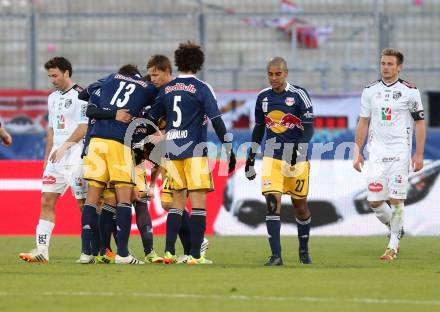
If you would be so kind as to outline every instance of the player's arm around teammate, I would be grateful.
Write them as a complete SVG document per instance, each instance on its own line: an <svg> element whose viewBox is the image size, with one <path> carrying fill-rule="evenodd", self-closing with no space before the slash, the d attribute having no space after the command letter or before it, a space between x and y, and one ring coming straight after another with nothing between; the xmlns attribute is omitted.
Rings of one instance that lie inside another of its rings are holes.
<svg viewBox="0 0 440 312"><path fill-rule="evenodd" d="M232 138L226 132L213 90L209 85L195 77L196 73L200 70L204 62L204 55L199 46L188 42L179 46L175 53L175 63L179 72L179 76L162 88L150 112L150 120L156 120L165 115L167 119L167 149L170 159L167 163L167 172L173 180L173 201L167 217L167 234L164 261L171 263L175 262L175 244L181 225L183 213L189 196L193 208L190 220L191 232L191 259L187 262L196 264L209 262L200 255L200 248L203 240L206 224L206 193L213 190L213 183L206 152L206 138L208 117L212 122L220 141L229 143ZM228 158L231 171L235 165L233 153L228 149Z"/></svg>

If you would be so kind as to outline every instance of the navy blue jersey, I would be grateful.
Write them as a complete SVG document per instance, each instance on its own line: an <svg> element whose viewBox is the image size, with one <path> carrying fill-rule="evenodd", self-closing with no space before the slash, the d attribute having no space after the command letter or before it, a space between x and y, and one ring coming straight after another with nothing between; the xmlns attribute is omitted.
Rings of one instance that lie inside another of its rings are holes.
<svg viewBox="0 0 440 312"><path fill-rule="evenodd" d="M313 110L311 101L305 89L287 83L285 90L280 93L274 92L272 88L263 89L258 95L255 108L255 123L261 125L265 124L266 130L266 147L263 155L279 159L283 159L283 150L293 146L293 144L306 143L303 139L304 129L304 124L309 123L313 123ZM276 148L272 150L268 149L269 144Z"/></svg>
<svg viewBox="0 0 440 312"><path fill-rule="evenodd" d="M213 119L221 116L213 89L206 83L191 75L181 75L162 87L154 104L148 113L148 119L157 120L166 116L166 134L167 150L170 159L182 159L207 155L206 143L207 141L207 119Z"/></svg>
<svg viewBox="0 0 440 312"><path fill-rule="evenodd" d="M141 77L133 76L126 76L118 74L112 74L100 83L99 88L94 84L90 85L96 89L88 94L99 96L99 108L106 110L128 109L132 116L138 117L143 108L153 103L158 91L152 84L144 81ZM124 138L129 124L112 119L97 119L90 136L101 138L115 140L124 144Z"/></svg>
<svg viewBox="0 0 440 312"><path fill-rule="evenodd" d="M93 105L99 107L99 102L100 98L99 96L100 92L97 90L100 90L98 84L92 84L87 88L87 92L91 92L89 93L90 95L88 105ZM87 155L88 147L89 144L91 139L91 135L95 122L96 124L96 119L92 118L89 118L87 131L85 136L84 139L84 144L82 153L81 157Z"/></svg>

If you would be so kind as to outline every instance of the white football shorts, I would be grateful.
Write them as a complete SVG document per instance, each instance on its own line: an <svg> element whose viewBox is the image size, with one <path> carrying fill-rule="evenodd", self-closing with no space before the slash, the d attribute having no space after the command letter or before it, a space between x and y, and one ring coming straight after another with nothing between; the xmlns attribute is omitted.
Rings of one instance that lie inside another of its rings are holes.
<svg viewBox="0 0 440 312"><path fill-rule="evenodd" d="M367 174L368 194L367 201L376 201L389 200L390 198L399 199L406 199L408 187L408 179L410 164L410 157L406 155L402 156L378 156L370 154L370 160L368 161Z"/></svg>
<svg viewBox="0 0 440 312"><path fill-rule="evenodd" d="M42 192L51 192L63 195L69 186L70 186L73 196L77 199L85 199L87 196L87 183L83 178L83 165L81 157L82 144L74 144L65 154L61 161L56 163L48 162L43 174L42 183ZM52 153L56 148L54 147L51 152Z"/></svg>

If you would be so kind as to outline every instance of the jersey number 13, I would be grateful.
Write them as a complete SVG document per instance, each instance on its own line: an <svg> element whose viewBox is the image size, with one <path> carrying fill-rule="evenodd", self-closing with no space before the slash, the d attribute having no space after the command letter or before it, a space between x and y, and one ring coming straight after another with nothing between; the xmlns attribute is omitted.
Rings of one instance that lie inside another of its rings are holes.
<svg viewBox="0 0 440 312"><path fill-rule="evenodd" d="M130 95L133 93L135 89L135 85L131 83L129 84L128 84L124 81L120 81L120 83L119 87L113 96L110 102L111 105L114 105L116 102L116 106L120 108L125 106L128 103ZM123 93L123 99L119 98L120 94L122 90L126 90L127 91Z"/></svg>

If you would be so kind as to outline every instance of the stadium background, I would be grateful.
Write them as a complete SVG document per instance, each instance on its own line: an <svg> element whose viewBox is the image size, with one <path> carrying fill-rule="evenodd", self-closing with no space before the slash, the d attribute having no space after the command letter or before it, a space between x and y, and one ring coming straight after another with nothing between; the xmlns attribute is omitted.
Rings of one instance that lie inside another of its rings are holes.
<svg viewBox="0 0 440 312"><path fill-rule="evenodd" d="M440 152L440 107L440 53L440 2L433 0L366 0L354 1L332 0L243 0L239 1L201 0L122 1L48 0L0 0L0 120L13 135L14 145L9 148L0 147L0 192L2 207L15 207L11 210L4 209L0 227L0 234L33 234L39 211L39 179L41 175L47 113L46 98L50 87L42 64L51 57L62 54L73 62L75 82L84 86L115 70L123 63L137 63L143 70L149 56L158 53L170 56L180 41L193 40L202 45L206 54L206 63L200 76L215 88L228 126L234 132L236 147L249 140L253 119L253 107L257 91L267 86L265 66L270 57L278 55L287 59L290 72L289 80L306 88L311 94L315 110L317 130L310 148L330 147L321 160L313 159L310 197L314 218L314 233L325 235L351 235L382 234L386 231L365 207L363 176L352 171L349 152L336 153L339 147L353 140L353 132L359 108L360 93L364 85L378 77L380 50L389 46L402 50L406 57L403 78L415 83L422 92L429 125L426 155L428 166L424 172L412 177L407 209L407 233L415 235L440 235L440 213L436 205L440 195L439 166ZM261 198L258 181L251 183L244 180L240 168L232 178L220 177L216 180L216 191L210 195L208 232L229 235L266 233L261 216ZM69 194L58 204L56 234L79 234L79 215ZM164 213L156 202L152 208L157 233L163 233ZM283 233L294 234L297 230L285 214Z"/></svg>

